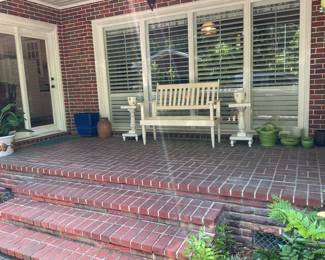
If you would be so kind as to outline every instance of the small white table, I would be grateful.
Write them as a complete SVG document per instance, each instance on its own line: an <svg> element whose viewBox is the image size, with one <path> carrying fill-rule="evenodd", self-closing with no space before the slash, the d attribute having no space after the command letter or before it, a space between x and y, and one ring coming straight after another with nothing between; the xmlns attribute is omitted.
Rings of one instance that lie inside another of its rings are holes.
<svg viewBox="0 0 325 260"><path fill-rule="evenodd" d="M233 108L237 110L238 112L238 132L235 134L231 135L230 140L231 146L233 147L237 140L238 141L248 141L248 146L251 147L253 142L253 135L249 134L246 133L245 129L244 112L246 109L251 107L251 104L249 103L231 103L233 104L229 104L229 108Z"/></svg>
<svg viewBox="0 0 325 260"><path fill-rule="evenodd" d="M136 141L138 141L138 137L142 135L136 131L135 114L135 110L136 112L137 106L135 105L132 106L128 105L124 105L126 106L121 106L121 109L126 109L129 111L130 115L130 129L127 133L123 133L122 135L123 141L126 141L126 138L131 137L136 139Z"/></svg>

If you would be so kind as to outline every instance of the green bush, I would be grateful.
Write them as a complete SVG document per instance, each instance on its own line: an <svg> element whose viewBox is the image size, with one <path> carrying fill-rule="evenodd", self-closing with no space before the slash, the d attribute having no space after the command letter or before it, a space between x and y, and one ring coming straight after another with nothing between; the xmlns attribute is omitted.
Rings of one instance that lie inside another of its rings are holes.
<svg viewBox="0 0 325 260"><path fill-rule="evenodd" d="M285 245L280 246L280 259L287 260L308 260L325 259L325 220L317 216L317 212L313 211L301 210L293 207L289 202L276 198L270 206L270 216L271 218L280 222L285 225L282 237L287 241Z"/></svg>
<svg viewBox="0 0 325 260"><path fill-rule="evenodd" d="M201 229L197 235L191 235L187 243L187 247L185 251L185 256L192 260L245 260L233 253L234 241L232 240L229 232L226 225L219 225L216 227L214 239L211 234L207 234L204 229Z"/></svg>

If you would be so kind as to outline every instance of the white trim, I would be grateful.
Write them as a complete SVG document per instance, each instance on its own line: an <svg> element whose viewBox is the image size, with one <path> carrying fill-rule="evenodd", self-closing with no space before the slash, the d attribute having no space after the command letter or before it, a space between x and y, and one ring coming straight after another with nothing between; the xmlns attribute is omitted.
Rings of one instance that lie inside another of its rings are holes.
<svg viewBox="0 0 325 260"><path fill-rule="evenodd" d="M21 133L19 136L27 137L32 135L33 136L46 132L53 131L66 131L66 119L64 101L64 97L59 52L59 43L58 39L57 26L52 24L5 14L0 14L0 32L11 32L10 34L15 36L15 41L17 57L19 78L24 113L27 120L25 124L26 128L35 130L33 133ZM50 88L51 94L52 107L54 124L45 126L32 128L31 126L29 108L26 80L21 36L45 40L49 73L49 83L55 85L55 89ZM55 81L50 81L50 77L54 77Z"/></svg>
<svg viewBox="0 0 325 260"><path fill-rule="evenodd" d="M196 20L194 13L189 13L188 16L187 20L188 26L188 43L189 67L189 81L190 83L194 83L196 79L196 66L195 43L197 35L195 28Z"/></svg>
<svg viewBox="0 0 325 260"><path fill-rule="evenodd" d="M243 20L244 18L244 30L243 35L244 39L243 42L244 46L243 53L244 58L243 71L243 88L246 94L246 102L251 103L252 99L251 97L252 89L252 54L253 50L252 35L252 29L253 25L252 16L252 4L247 1L244 5ZM251 107L247 108L245 112L246 127L249 132L252 128L252 119L253 115L252 111L253 103Z"/></svg>
<svg viewBox="0 0 325 260"><path fill-rule="evenodd" d="M212 5L215 10L217 5L220 8L228 7L244 3L244 0L239 0L229 3L229 0L207 0L205 1L193 2L175 5L176 6L164 7L158 8L153 11L149 10L142 11L130 14L121 15L93 20L92 24L96 26L101 27L115 26L115 24L123 24L130 23L130 20L140 21L143 20L147 21L153 19L166 19L166 17L173 17L183 15L183 17L187 13L192 13L201 12L205 10L211 10Z"/></svg>
<svg viewBox="0 0 325 260"><path fill-rule="evenodd" d="M147 29L148 24L157 21L165 21L166 19L179 18L187 16L189 32L193 30L193 35L188 35L189 51L189 78L191 82L197 78L197 71L195 59L196 58L195 47L195 41L196 33L194 29L196 16L204 14L213 13L217 11L236 9L241 6L244 11L244 60L243 87L247 90L248 100L252 100L251 95L252 87L252 25L252 10L253 6L269 5L275 3L291 1L289 0L235 0L231 2L228 0L208 0L204 1L193 2L155 9L153 12L149 10L123 15L103 18L92 21L97 79L97 85L99 96L100 112L105 114L110 103L107 88L108 77L105 66L101 65L105 63L105 50L103 44L103 32L104 28L116 28L116 26L125 26L135 21L140 24L140 38L142 58L143 73L144 93L147 87L150 91L151 84L150 77L150 56L148 52L148 34L144 33ZM301 31L300 35L299 78L299 115L298 126L303 128L308 132L309 103L310 57L311 35L311 0L300 0L300 25ZM253 113L247 113L246 118L249 130L252 128Z"/></svg>
<svg viewBox="0 0 325 260"><path fill-rule="evenodd" d="M144 21L140 21L139 24L139 28L140 32L139 37L143 39L146 39L146 41L142 41L140 40L141 56L142 72L143 92L143 97L145 105L146 104L148 104L151 99L150 95L148 94L152 92L149 89L151 78L151 68L148 64L150 63L150 60L147 60L147 52L148 52L146 43L147 41L147 25ZM148 107L145 108L148 109Z"/></svg>
<svg viewBox="0 0 325 260"><path fill-rule="evenodd" d="M299 81L298 120L298 127L304 129L304 134L307 135L309 134L309 120L310 82L310 70L311 48L311 36L312 14L312 1L308 0L300 0L300 42L299 51L300 49L299 58Z"/></svg>
<svg viewBox="0 0 325 260"><path fill-rule="evenodd" d="M104 31L103 27L97 28L92 24L93 39L94 49L95 62L96 72L97 86L98 94L99 110L102 117L110 117L111 113L110 106L110 102L108 102L109 97L108 78L108 73L106 67L105 49L104 36Z"/></svg>
<svg viewBox="0 0 325 260"><path fill-rule="evenodd" d="M66 9L75 7L85 5L94 3L103 1L105 0L89 0L81 2L82 3L67 4L63 6L54 4L47 3L41 0L27 0L30 2L41 5L57 9L61 10L65 10Z"/></svg>

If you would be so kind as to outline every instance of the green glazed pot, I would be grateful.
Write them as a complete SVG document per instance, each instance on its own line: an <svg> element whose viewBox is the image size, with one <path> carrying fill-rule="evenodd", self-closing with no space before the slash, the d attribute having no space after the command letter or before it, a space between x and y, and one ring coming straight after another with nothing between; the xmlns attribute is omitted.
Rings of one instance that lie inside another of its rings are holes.
<svg viewBox="0 0 325 260"><path fill-rule="evenodd" d="M302 145L304 148L309 149L313 147L314 146L314 142L313 138L309 137L303 137L301 141Z"/></svg>
<svg viewBox="0 0 325 260"><path fill-rule="evenodd" d="M278 131L268 131L258 130L257 132L259 136L259 138L261 145L266 147L270 147L275 145L277 139Z"/></svg>

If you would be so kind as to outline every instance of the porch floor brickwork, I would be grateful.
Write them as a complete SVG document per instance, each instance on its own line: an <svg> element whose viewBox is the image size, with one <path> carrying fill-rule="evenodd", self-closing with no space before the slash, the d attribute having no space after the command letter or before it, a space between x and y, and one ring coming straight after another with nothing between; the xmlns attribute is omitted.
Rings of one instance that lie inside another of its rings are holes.
<svg viewBox="0 0 325 260"><path fill-rule="evenodd" d="M116 183L171 190L179 192L194 193L213 196L262 201L271 201L273 194L289 200L297 205L319 207L324 205L325 175L325 148L316 148L308 150L301 148L288 148L281 146L266 148L256 144L250 149L245 145L238 145L232 148L225 140L213 150L208 141L196 140L160 140L156 143L150 142L145 146L141 143L130 140L125 142L119 136L106 140L101 140L97 138L79 138L55 144L51 143L40 144L18 150L14 155L1 159L0 168L29 172L40 173L53 176L63 176L73 178L94 180L105 183Z"/></svg>

